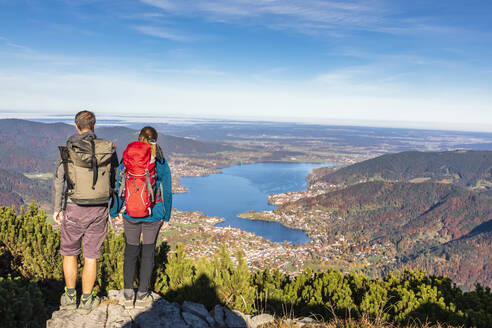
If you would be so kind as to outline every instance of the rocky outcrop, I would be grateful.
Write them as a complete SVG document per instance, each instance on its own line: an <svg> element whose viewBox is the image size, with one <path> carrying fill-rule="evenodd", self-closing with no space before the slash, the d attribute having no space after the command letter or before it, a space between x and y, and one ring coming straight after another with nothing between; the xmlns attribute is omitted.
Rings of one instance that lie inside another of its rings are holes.
<svg viewBox="0 0 492 328"><path fill-rule="evenodd" d="M155 293L152 295L154 299L152 307L144 310L133 309L127 310L123 307L124 299L122 291L113 291L108 292L108 297L102 299L100 306L87 315L82 315L72 310L61 310L54 312L51 319L47 321L47 328L140 328L152 328L157 327L170 328L255 328L274 321L273 315L263 314L255 316L246 315L238 311L229 309L217 304L210 312L201 304L185 301L182 305L165 300ZM302 322L298 320L298 327L303 326Z"/></svg>

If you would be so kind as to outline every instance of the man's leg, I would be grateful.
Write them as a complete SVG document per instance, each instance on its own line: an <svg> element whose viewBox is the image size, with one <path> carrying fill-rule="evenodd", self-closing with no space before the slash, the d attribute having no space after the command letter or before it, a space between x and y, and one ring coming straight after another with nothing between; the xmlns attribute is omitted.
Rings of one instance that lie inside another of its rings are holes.
<svg viewBox="0 0 492 328"><path fill-rule="evenodd" d="M60 252L63 257L63 269L65 281L65 291L62 295L60 301L60 308L65 309L76 309L76 300L77 298L75 289L78 272L77 257L81 249L81 239L83 234L84 228L78 221L73 214L73 204L67 204L67 208L60 229Z"/></svg>
<svg viewBox="0 0 492 328"><path fill-rule="evenodd" d="M107 230L107 226L108 208L105 206L90 206L85 208L82 221L89 223L83 237L84 261L84 266L82 276L82 294L78 308L78 312L82 314L88 314L101 303L98 297L92 295L92 289L93 289L97 274L97 260L100 256L100 252Z"/></svg>
<svg viewBox="0 0 492 328"><path fill-rule="evenodd" d="M85 295L92 293L97 274L97 259L92 259L86 258L85 257L84 262L82 277L82 293Z"/></svg>
<svg viewBox="0 0 492 328"><path fill-rule="evenodd" d="M69 289L75 289L76 285L77 271L77 256L64 256L63 259L63 268L65 280L66 287Z"/></svg>

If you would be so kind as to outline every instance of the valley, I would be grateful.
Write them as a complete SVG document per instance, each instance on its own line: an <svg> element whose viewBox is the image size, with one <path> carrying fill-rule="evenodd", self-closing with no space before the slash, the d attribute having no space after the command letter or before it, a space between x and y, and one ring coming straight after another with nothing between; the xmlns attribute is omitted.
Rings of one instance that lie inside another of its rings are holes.
<svg viewBox="0 0 492 328"><path fill-rule="evenodd" d="M361 272L376 277L385 275L389 271L406 267L425 269L428 273L449 276L461 286L469 289L476 283L492 286L490 219L491 221L492 152L487 150L492 143L492 134L484 133L326 126L260 122L203 122L199 124L156 124L161 134L158 140L170 164L173 175L173 193L190 192L179 181L185 177L203 177L216 174L233 165L271 162L288 163L337 163L335 167L317 167L306 177L307 189L294 192L273 192L264 200L277 207L266 211L244 211L240 216L247 219L278 222L289 228L305 230L311 240L301 245L274 242L241 229L221 226L225 218L209 216L199 212L174 210L170 225L161 232L160 238L173 246L180 242L184 243L187 252L197 258L205 254L211 257L224 243L232 250L244 250L248 264L253 269L275 268L294 276L309 266L316 271L335 268L345 272ZM73 131L73 126L63 123L50 123L19 120L0 120L0 151L4 155L0 161L0 204L19 207L35 200L47 213L51 212L51 174L58 147ZM126 144L134 140L141 125L129 122L124 126L103 126L96 130L97 136L115 141L120 155Z"/></svg>

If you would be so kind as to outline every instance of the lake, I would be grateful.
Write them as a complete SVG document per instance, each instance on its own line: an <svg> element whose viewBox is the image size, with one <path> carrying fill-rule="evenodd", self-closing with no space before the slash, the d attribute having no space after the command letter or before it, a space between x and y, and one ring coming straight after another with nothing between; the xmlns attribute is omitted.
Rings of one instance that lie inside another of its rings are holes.
<svg viewBox="0 0 492 328"><path fill-rule="evenodd" d="M226 219L216 226L232 226L250 232L275 242L281 242L286 241L293 244L303 244L311 240L303 230L289 228L279 223L237 218L238 214L251 210L262 211L276 208L268 203L268 194L298 191L305 190L307 182L305 178L315 167L328 166L333 164L298 163L257 163L255 164L238 165L221 169L222 173L214 174L204 177L185 177L181 178L181 184L188 189L187 193L173 195L173 207L185 211L200 211L209 216L218 216Z"/></svg>

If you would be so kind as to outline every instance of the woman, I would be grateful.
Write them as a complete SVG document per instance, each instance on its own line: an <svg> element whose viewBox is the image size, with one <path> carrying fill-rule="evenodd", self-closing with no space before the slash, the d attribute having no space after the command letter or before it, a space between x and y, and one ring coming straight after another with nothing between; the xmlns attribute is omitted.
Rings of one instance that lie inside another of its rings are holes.
<svg viewBox="0 0 492 328"><path fill-rule="evenodd" d="M129 144L125 151L117 173L116 194L110 213L111 217L118 217L123 221L125 236L124 271L124 285L125 307L146 308L150 306L153 300L149 291L149 284L151 279L154 263L154 253L158 234L163 224L167 224L170 218L172 202L171 179L170 169L161 149L156 143L158 135L156 130L150 126L146 126L141 130L137 141ZM137 260L140 250L140 243L142 239L139 282L138 291L135 298L133 286L135 277ZM135 173L139 168L143 174Z"/></svg>

